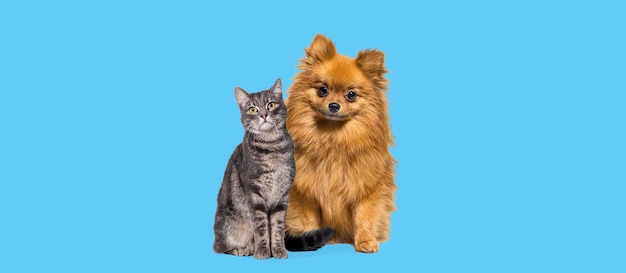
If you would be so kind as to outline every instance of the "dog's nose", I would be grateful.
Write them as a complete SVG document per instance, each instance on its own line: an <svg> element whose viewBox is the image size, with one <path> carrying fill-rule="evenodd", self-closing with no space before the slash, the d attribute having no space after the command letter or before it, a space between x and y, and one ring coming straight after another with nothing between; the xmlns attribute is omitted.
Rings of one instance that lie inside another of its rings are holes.
<svg viewBox="0 0 626 273"><path fill-rule="evenodd" d="M337 103L330 103L328 107L329 107L329 110L333 113L335 113L339 111L340 107L341 106Z"/></svg>

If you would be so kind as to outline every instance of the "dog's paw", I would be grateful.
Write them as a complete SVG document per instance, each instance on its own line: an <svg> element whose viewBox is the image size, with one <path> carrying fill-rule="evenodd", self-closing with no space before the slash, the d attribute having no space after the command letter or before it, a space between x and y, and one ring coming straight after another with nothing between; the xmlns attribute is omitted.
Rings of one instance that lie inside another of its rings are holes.
<svg viewBox="0 0 626 273"><path fill-rule="evenodd" d="M271 257L270 249L265 247L261 247L263 248L257 248L254 252L254 258L259 259L267 259Z"/></svg>
<svg viewBox="0 0 626 273"><path fill-rule="evenodd" d="M374 253L378 251L379 247L379 242L374 240L370 240L368 241L364 241L355 243L355 250L359 252L366 253Z"/></svg>

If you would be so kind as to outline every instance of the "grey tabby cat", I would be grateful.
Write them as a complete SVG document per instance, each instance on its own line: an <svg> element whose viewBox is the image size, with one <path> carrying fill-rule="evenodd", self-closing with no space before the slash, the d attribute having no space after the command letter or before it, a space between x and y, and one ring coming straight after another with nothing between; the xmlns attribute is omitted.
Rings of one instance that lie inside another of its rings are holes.
<svg viewBox="0 0 626 273"><path fill-rule="evenodd" d="M285 220L289 191L295 175L294 145L285 125L287 109L283 101L281 81L277 79L271 89L249 94L239 87L235 88L235 96L241 112L241 119L245 132L243 140L235 149L228 162L218 196L214 227L215 239L213 248L215 252L243 256L253 255L257 259L276 258L288 258L287 249L295 251L318 249L334 236L334 229L324 228L297 236L285 238Z"/></svg>

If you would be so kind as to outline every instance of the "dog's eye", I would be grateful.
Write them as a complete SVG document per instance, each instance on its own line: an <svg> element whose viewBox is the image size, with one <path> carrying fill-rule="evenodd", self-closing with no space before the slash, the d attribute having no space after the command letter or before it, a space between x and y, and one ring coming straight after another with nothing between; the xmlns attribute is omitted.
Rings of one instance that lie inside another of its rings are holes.
<svg viewBox="0 0 626 273"><path fill-rule="evenodd" d="M328 89L326 85L323 85L318 88L318 92L317 92L319 97L324 97L328 95Z"/></svg>
<svg viewBox="0 0 626 273"><path fill-rule="evenodd" d="M345 98L346 96L347 101L352 102L356 101L357 93L351 90L346 94Z"/></svg>

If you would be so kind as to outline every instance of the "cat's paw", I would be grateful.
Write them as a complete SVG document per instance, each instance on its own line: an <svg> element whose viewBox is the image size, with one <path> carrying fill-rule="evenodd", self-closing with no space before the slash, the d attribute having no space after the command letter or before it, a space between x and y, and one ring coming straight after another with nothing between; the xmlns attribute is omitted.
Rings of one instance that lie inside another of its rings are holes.
<svg viewBox="0 0 626 273"><path fill-rule="evenodd" d="M253 250L247 247L243 247L241 248L236 248L228 252L228 254L231 254L235 256L248 256L252 255L253 251Z"/></svg>
<svg viewBox="0 0 626 273"><path fill-rule="evenodd" d="M364 241L355 243L355 250L359 252L368 253L374 253L378 251L379 247L379 242L374 240L367 240L369 241Z"/></svg>
<svg viewBox="0 0 626 273"><path fill-rule="evenodd" d="M288 253L286 248L282 247L278 248L273 248L272 251L272 257L279 258L286 258L288 257Z"/></svg>
<svg viewBox="0 0 626 273"><path fill-rule="evenodd" d="M267 259L271 257L270 249L266 247L261 247L263 248L257 248L254 252L254 258L259 259Z"/></svg>

